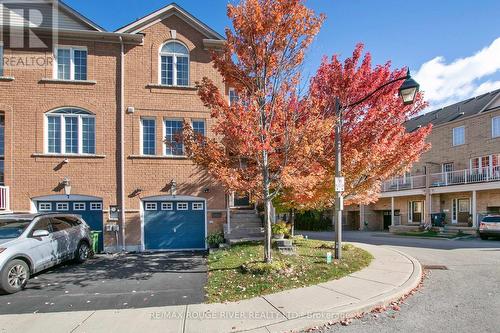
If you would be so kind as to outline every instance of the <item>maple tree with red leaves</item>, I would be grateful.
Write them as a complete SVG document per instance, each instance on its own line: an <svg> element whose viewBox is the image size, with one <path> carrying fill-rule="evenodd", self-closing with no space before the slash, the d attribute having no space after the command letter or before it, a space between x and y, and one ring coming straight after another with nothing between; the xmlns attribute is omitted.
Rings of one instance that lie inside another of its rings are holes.
<svg viewBox="0 0 500 333"><path fill-rule="evenodd" d="M408 171L411 167L430 146L425 140L431 131L431 125L420 128L410 133L406 131L405 122L409 119L418 115L427 105L422 94L418 93L413 104L405 106L397 93L401 83L394 83L385 87L363 102L353 107L343 110L342 131L341 135L343 172L345 179L345 191L343 195L346 204L368 204L376 201L379 195L381 182ZM341 62L336 55L329 61L325 59L310 83L310 88L308 97L323 116L323 120L332 124L323 135L321 146L315 147L314 156L307 167L312 171L302 170L304 177L291 179L287 183L288 187L282 200L291 202L297 207L307 208L332 207L334 200L335 153L333 124L337 121L335 114L335 98L339 98L341 105L351 105L361 100L379 87L392 80L406 76L406 69L391 70L390 62L372 67L370 52L363 56L363 44L357 44L352 56Z"/></svg>
<svg viewBox="0 0 500 333"><path fill-rule="evenodd" d="M185 124L184 137L187 153L196 164L208 170L209 174L222 183L228 191L246 191L265 204L265 232L264 261L272 261L271 242L271 221L272 201L278 194L283 201L306 207L328 206L333 195L332 184L334 165L333 127L336 120L331 109L331 99L337 95L345 105L393 77L402 74L401 69L391 72L388 65L371 69L369 54L358 69L357 64L361 54L361 46L356 49L354 56L342 65L335 56L331 62L324 61L311 83L309 93L304 96L299 95L300 69L306 50L319 30L324 18L306 7L302 0L243 0L237 5L228 5L228 17L232 20L233 30L226 29L227 42L222 52L213 52L213 62L227 86L236 89L238 99L230 103L227 98L210 79L204 78L198 85L198 94L215 121L211 129L215 138L197 136L189 124ZM426 148L424 140L430 128L421 129L414 133L406 133L403 124L409 117L418 113L424 105L421 95L414 106L404 106L396 96L398 87L396 83L357 107L347 110L343 133L347 198L353 202L365 202L379 190L380 181L407 169Z"/></svg>

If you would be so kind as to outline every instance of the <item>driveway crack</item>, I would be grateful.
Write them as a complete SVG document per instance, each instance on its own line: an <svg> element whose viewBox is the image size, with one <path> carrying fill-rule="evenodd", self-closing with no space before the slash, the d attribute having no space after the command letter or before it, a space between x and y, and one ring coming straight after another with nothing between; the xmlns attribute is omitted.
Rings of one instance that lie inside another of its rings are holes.
<svg viewBox="0 0 500 333"><path fill-rule="evenodd" d="M73 329L69 332L72 333L85 323L88 319L96 313L96 311L94 311L88 316Z"/></svg>

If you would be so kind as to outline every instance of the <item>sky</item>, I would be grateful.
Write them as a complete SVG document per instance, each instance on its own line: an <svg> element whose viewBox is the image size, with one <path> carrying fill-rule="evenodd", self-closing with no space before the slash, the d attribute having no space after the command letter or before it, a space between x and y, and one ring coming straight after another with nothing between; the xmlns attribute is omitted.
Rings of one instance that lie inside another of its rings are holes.
<svg viewBox="0 0 500 333"><path fill-rule="evenodd" d="M424 0L412 1L390 0L305 0L307 6L326 15L326 21L307 54L302 75L309 77L313 75L324 56L330 57L335 53L344 58L350 56L356 44L362 42L372 55L374 64L381 64L390 60L395 68L409 67L414 77L420 84L430 105L428 111L500 88L500 0ZM67 4L108 30L112 31L169 4L170 0L64 0ZM221 34L230 23L226 16L226 6L229 0L176 0L176 3Z"/></svg>

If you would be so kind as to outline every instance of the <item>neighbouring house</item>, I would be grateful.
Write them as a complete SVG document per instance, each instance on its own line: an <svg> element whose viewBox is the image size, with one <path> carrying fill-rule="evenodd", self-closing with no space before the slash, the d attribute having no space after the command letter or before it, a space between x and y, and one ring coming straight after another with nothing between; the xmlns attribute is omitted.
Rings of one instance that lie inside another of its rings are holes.
<svg viewBox="0 0 500 333"><path fill-rule="evenodd" d="M481 217L487 214L500 214L500 90L497 90L421 115L408 121L405 128L410 132L428 124L433 124L433 130L427 140L433 147L420 157L420 161L413 166L412 170L403 176L392 179L383 183L380 198L376 203L364 206L353 205L345 209L344 227L355 230L365 229L365 222L368 230L377 230L390 229L394 231L408 230L431 221L431 214L444 213L447 227L473 232L477 227Z"/></svg>
<svg viewBox="0 0 500 333"><path fill-rule="evenodd" d="M209 232L221 230L234 201L205 171L198 168L184 155L184 148L177 136L185 121L190 122L196 131L212 137L210 114L198 97L195 83L205 77L211 78L230 99L230 91L212 65L211 52L221 48L225 42L222 36L177 5L171 4L113 32L109 32L60 1L52 3L46 1L35 4L31 2L0 4L3 26L0 30L0 57L4 59L0 74L0 211L5 212L67 212L82 215L94 230L101 231L100 250L124 251L206 249L205 238ZM25 43L28 30L35 40L52 46L45 48ZM249 204L244 195L237 198L236 203Z"/></svg>

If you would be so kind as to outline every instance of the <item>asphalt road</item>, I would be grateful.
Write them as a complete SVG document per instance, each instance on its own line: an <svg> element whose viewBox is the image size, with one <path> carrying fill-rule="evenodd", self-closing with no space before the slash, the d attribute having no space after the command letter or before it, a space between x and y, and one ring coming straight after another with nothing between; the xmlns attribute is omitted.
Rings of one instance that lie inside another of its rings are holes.
<svg viewBox="0 0 500 333"><path fill-rule="evenodd" d="M355 232L344 232L345 241L360 242L388 246L402 251L418 259L422 265L444 265L448 270L429 270L428 275L420 292L408 298L399 311L390 310L376 316L369 314L360 319L353 320L348 326L335 325L327 329L316 330L312 332L372 332L376 333L395 332L454 332L467 332L496 333L500 332L500 240L483 241L478 239L456 240L442 240L392 237L385 233ZM333 233L313 233L301 232L310 238L321 239L333 239Z"/></svg>
<svg viewBox="0 0 500 333"><path fill-rule="evenodd" d="M202 253L177 253L132 254L124 255L102 255L81 265L70 263L52 268L31 278L25 290L12 295L0 295L0 314L42 313L47 312L76 311L112 309L140 308L173 305L195 304L203 302L205 297L204 288L207 276L206 260Z"/></svg>

